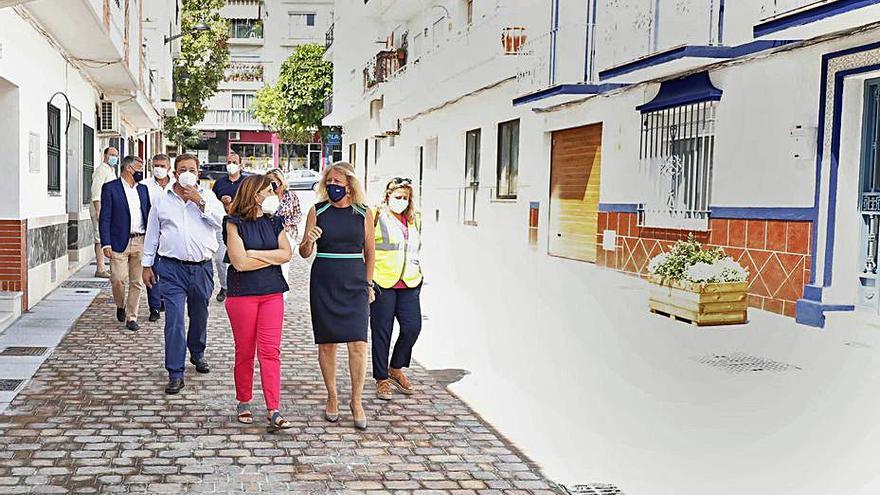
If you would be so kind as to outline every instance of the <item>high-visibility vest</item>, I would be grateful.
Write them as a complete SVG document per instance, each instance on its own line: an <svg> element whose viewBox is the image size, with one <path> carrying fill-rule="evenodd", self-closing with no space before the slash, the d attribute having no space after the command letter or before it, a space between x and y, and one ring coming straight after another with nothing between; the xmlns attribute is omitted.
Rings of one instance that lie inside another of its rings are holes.
<svg viewBox="0 0 880 495"><path fill-rule="evenodd" d="M404 225L387 208L383 207L373 211L376 219L375 238L375 249L374 282L382 288L391 288L401 280L410 288L418 286L422 280L422 273L420 263L420 220L417 215L415 220L407 223L408 238L404 236Z"/></svg>

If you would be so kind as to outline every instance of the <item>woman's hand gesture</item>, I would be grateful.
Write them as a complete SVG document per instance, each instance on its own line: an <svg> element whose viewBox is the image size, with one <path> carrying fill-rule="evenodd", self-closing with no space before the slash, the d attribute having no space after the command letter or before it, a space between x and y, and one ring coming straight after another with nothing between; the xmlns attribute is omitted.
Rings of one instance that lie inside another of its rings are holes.
<svg viewBox="0 0 880 495"><path fill-rule="evenodd" d="M306 234L306 239L310 244L314 244L322 235L322 229L316 225L311 228Z"/></svg>

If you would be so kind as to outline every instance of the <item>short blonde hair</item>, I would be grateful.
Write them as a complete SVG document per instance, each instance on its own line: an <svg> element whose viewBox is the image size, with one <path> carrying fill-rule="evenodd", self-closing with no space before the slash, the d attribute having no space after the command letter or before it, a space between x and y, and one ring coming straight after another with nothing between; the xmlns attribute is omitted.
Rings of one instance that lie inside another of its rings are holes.
<svg viewBox="0 0 880 495"><path fill-rule="evenodd" d="M415 202L415 191L411 183L397 185L390 181L386 187L386 189L382 205L380 206L387 208L390 195L397 190L404 189L409 192L409 202L407 207L401 215L409 221L414 221L416 213Z"/></svg>
<svg viewBox="0 0 880 495"><path fill-rule="evenodd" d="M326 180L330 172L335 171L345 175L347 179L352 203L366 208L367 200L365 190L353 167L350 163L344 161L340 161L334 163L326 168L322 174L316 193L318 203L329 200L326 188L327 184Z"/></svg>

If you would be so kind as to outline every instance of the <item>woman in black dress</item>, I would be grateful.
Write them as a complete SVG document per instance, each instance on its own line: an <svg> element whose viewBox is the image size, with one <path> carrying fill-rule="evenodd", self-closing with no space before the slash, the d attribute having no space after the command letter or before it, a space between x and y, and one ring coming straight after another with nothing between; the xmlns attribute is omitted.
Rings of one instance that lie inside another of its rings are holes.
<svg viewBox="0 0 880 495"><path fill-rule="evenodd" d="M336 387L336 344L347 343L352 389L350 407L356 429L366 430L366 417L361 401L366 372L369 305L375 298L372 282L375 252L374 225L372 214L366 206L365 194L352 166L345 162L337 162L326 169L317 190L317 203L309 210L303 240L299 247L300 255L306 258L317 252L312 266L310 284L310 304L315 341L318 346L319 362L328 395L324 416L330 422L338 421L338 399Z"/></svg>

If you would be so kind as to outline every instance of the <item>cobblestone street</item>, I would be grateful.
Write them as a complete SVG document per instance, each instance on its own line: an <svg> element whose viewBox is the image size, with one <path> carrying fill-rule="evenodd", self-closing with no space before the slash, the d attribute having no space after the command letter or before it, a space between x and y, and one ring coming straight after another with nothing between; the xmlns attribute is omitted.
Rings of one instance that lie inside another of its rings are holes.
<svg viewBox="0 0 880 495"><path fill-rule="evenodd" d="M375 398L372 380L368 378L365 397L370 429L362 434L355 431L347 407L347 365L340 366L340 422L334 425L321 419L324 394L310 328L307 293L308 263L298 259L292 266L292 292L287 302L282 350L282 412L296 425L291 431L266 434L264 414L256 414L254 426L237 424L232 376L233 346L225 309L212 300L207 355L213 372L202 376L187 368L186 387L178 396L165 396L162 321L148 324L144 313L140 332L130 333L114 320L110 290L103 290L0 420L0 493L345 493L557 493L534 465L443 386L445 373L412 368L412 376L420 391L410 398L399 394L388 404ZM255 379L255 412L263 410L258 373ZM340 364L346 356L341 347Z"/></svg>

